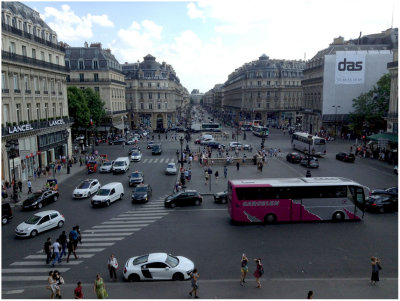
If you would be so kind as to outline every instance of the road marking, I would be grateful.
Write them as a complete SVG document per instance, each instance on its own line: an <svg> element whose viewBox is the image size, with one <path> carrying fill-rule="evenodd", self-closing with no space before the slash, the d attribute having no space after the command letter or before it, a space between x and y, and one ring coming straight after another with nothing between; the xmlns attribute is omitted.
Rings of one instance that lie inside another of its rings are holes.
<svg viewBox="0 0 400 301"><path fill-rule="evenodd" d="M5 295L10 294L19 294L24 292L24 289L20 289L18 290L12 290L4 292L1 293L3 294L7 294Z"/></svg>
<svg viewBox="0 0 400 301"><path fill-rule="evenodd" d="M32 273L36 272L47 273L49 272L49 268L15 268L13 269L2 269L1 272L4 273ZM56 269L60 272L66 272L71 269L69 268L58 268Z"/></svg>
<svg viewBox="0 0 400 301"><path fill-rule="evenodd" d="M149 215L145 216L127 215L117 218L117 220L134 219L139 220L154 219L151 221L154 221L158 219L160 219L164 217L164 215L162 216L155 216ZM102 224L109 223L109 221L105 221L107 222L103 222ZM115 220L114 218L113 220Z"/></svg>
<svg viewBox="0 0 400 301"><path fill-rule="evenodd" d="M164 159L165 158L161 158L159 163L163 163Z"/></svg>
<svg viewBox="0 0 400 301"><path fill-rule="evenodd" d="M148 163L146 162L150 159L144 159L142 163Z"/></svg>
<svg viewBox="0 0 400 301"><path fill-rule="evenodd" d="M111 246L115 244L115 242L111 242L95 243L86 243L86 242L85 240L84 246L87 247L98 247L107 246ZM79 249L80 248L76 249L79 250Z"/></svg>
<svg viewBox="0 0 400 301"><path fill-rule="evenodd" d="M126 225L126 224L121 223L120 225L102 225L94 226L93 228L97 229L95 230L102 228L117 228L124 227L125 229ZM136 224L131 226L139 227L143 227L148 225L150 224ZM138 221L141 222L143 221ZM115 231L114 229L113 231Z"/></svg>
<svg viewBox="0 0 400 301"><path fill-rule="evenodd" d="M32 276L2 276L2 281L46 281L48 277L49 276L43 275L45 276L34 276L30 275Z"/></svg>
<svg viewBox="0 0 400 301"><path fill-rule="evenodd" d="M141 218L135 217L131 217L127 216L127 217L118 218L114 218L112 221L108 221L101 224L113 224L117 222L129 221L146 222L147 222L147 219L152 218L151 222L154 222L163 217L145 217Z"/></svg>
<svg viewBox="0 0 400 301"><path fill-rule="evenodd" d="M169 214L164 210L161 211L163 212L150 212L146 213L136 212L131 212L129 211L125 213L119 215L119 216L123 215L127 215L132 217L133 216L143 217L150 216L157 216L162 217ZM128 213L130 214L127 214Z"/></svg>
<svg viewBox="0 0 400 301"><path fill-rule="evenodd" d="M42 265L40 266L47 265L42 261L23 261L19 262L15 262L9 265L15 265L19 266L24 265ZM72 264L74 265L82 263L82 261L72 261L67 264ZM50 268L51 268L50 264L49 267ZM57 266L59 266L58 264Z"/></svg>
<svg viewBox="0 0 400 301"><path fill-rule="evenodd" d="M143 222L147 223L151 223L157 221L152 219L150 220L135 220L135 218L132 218L128 220L125 219L116 221L105 222L101 224L103 225L107 225L120 224L128 224L143 223Z"/></svg>
<svg viewBox="0 0 400 301"><path fill-rule="evenodd" d="M87 235L86 234L84 240L85 244L87 242L104 241L115 241L122 240L126 237L114 237L110 238L106 237L92 238L86 238Z"/></svg>
<svg viewBox="0 0 400 301"><path fill-rule="evenodd" d="M152 208L157 207L164 207L164 204L147 204L142 207L143 208L154 207Z"/></svg>
<svg viewBox="0 0 400 301"><path fill-rule="evenodd" d="M155 159L149 159L148 163L153 163L151 162Z"/></svg>
<svg viewBox="0 0 400 301"><path fill-rule="evenodd" d="M80 251L78 252L100 252L104 250L104 248L92 248L88 249L82 248L78 248L76 249ZM40 250L42 251L38 251L37 253L41 253L44 251ZM104 234L101 235L104 236Z"/></svg>
<svg viewBox="0 0 400 301"><path fill-rule="evenodd" d="M104 237L104 234L87 233L85 233L84 238L85 242L87 238L88 237ZM132 232L126 232L122 233L116 232L115 234L111 233L107 234L110 235L114 235L119 236L123 235L128 236L134 233ZM127 237L122 237L122 239L126 238Z"/></svg>
<svg viewBox="0 0 400 301"><path fill-rule="evenodd" d="M227 211L226 207L225 209L185 209L175 208L173 209L168 209L174 212L184 212L201 211Z"/></svg>
<svg viewBox="0 0 400 301"><path fill-rule="evenodd" d="M91 231L92 233L99 232L113 232L117 234L119 234L120 230L122 232L134 231L138 231L142 229L140 228L131 228L127 229L96 229L88 230L86 231ZM126 225L125 226L126 228Z"/></svg>
<svg viewBox="0 0 400 301"><path fill-rule="evenodd" d="M152 163L157 163L159 159L157 158L153 160L155 161Z"/></svg>
<svg viewBox="0 0 400 301"><path fill-rule="evenodd" d="M134 213L142 215L146 214L161 215L163 214L166 215L168 214L166 210L164 209L153 209L147 208L150 210L140 210L128 211L119 215L130 214Z"/></svg>
<svg viewBox="0 0 400 301"><path fill-rule="evenodd" d="M25 259L46 259L47 255L45 254L41 255L30 255L23 258ZM80 257L83 258L90 258L96 254L81 254ZM86 243L86 240L85 241Z"/></svg>

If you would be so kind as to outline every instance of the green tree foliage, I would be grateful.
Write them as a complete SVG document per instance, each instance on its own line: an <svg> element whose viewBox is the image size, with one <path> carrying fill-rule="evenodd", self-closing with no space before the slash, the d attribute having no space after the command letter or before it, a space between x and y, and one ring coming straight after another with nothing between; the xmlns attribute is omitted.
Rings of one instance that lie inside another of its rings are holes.
<svg viewBox="0 0 400 301"><path fill-rule="evenodd" d="M105 111L104 107L105 103L101 100L99 94L95 92L92 88L87 88L83 91L87 101L90 112L90 114L94 123L94 124L99 125L102 119L105 115Z"/></svg>
<svg viewBox="0 0 400 301"><path fill-rule="evenodd" d="M378 81L376 86L366 93L362 93L360 96L353 100L353 104L354 112L350 114L351 127L355 132L360 133L364 129L368 128L369 130L376 131L383 129L386 129L386 122L383 117L388 113L391 81L390 74L384 74Z"/></svg>
<svg viewBox="0 0 400 301"><path fill-rule="evenodd" d="M67 88L67 94L68 104L69 116L74 118L74 128L83 127L87 127L89 123L90 119L90 113L88 103L82 90L74 86L72 86Z"/></svg>

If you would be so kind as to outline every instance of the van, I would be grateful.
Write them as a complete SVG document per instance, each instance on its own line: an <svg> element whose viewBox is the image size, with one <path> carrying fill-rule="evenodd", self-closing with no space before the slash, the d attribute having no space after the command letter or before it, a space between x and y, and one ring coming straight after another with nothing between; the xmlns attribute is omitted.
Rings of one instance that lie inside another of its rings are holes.
<svg viewBox="0 0 400 301"><path fill-rule="evenodd" d="M130 161L128 157L119 157L114 161L113 168L113 174L122 173L124 173L129 169L130 165Z"/></svg>
<svg viewBox="0 0 400 301"><path fill-rule="evenodd" d="M91 203L93 207L100 206L109 206L109 205L117 200L122 199L124 195L124 189L122 183L118 182L112 182L101 187L93 198L92 197Z"/></svg>

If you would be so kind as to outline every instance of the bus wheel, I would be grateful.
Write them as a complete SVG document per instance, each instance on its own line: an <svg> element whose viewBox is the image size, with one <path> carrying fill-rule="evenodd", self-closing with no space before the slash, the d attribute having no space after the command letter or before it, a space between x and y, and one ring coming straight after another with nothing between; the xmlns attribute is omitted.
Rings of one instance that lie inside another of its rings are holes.
<svg viewBox="0 0 400 301"><path fill-rule="evenodd" d="M264 222L268 224L270 224L275 223L277 219L275 215L273 214L269 214L264 217Z"/></svg>
<svg viewBox="0 0 400 301"><path fill-rule="evenodd" d="M345 218L344 214L343 213L343 212L338 211L334 213L332 217L333 221L343 221Z"/></svg>

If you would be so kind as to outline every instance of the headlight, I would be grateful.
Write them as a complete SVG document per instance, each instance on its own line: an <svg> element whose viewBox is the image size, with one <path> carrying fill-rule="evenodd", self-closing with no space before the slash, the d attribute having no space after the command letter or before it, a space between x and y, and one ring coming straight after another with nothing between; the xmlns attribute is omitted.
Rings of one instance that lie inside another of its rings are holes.
<svg viewBox="0 0 400 301"><path fill-rule="evenodd" d="M33 204L32 202L32 205L37 205L38 202L36 200Z"/></svg>
<svg viewBox="0 0 400 301"><path fill-rule="evenodd" d="M145 198L147 199L147 194L146 194L142 197Z"/></svg>

